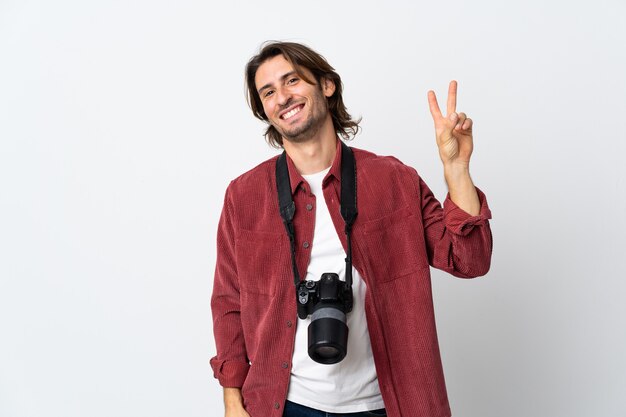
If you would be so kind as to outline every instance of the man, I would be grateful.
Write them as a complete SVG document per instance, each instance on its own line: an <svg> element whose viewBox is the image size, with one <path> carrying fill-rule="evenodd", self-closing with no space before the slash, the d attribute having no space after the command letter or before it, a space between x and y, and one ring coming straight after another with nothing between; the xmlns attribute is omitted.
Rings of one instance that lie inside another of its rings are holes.
<svg viewBox="0 0 626 417"><path fill-rule="evenodd" d="M302 44L277 42L265 45L247 64L246 74L249 102L255 116L269 123L265 136L271 144L283 147L287 157L270 159L231 182L227 190L217 238L217 261L212 304L217 355L209 361L224 391L226 417L314 416L339 415L354 416L450 416L433 312L429 265L466 279L486 274L490 265L492 243L488 220L491 216L484 194L473 185L468 169L473 147L472 120L456 110L457 82L450 82L446 115L441 112L433 91L427 93L449 194L442 207L415 170L390 157L381 157L359 149L343 147L342 141L358 132L358 122L352 120L343 103L341 78L323 57ZM322 273L337 273L344 281L348 268L352 273L353 309L347 313L347 355L336 364L317 363L307 353L310 316L299 320L294 286L300 280L319 280ZM342 176L348 177L340 165L352 154L356 168L356 203L358 215L350 229L343 217ZM279 207L277 167L286 162L288 180L286 193L295 203L292 241ZM351 229L351 247L345 231Z"/></svg>

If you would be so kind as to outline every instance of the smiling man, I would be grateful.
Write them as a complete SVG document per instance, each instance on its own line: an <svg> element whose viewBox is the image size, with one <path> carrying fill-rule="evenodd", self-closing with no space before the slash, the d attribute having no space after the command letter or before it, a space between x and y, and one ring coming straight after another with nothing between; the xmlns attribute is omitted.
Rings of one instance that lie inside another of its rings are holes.
<svg viewBox="0 0 626 417"><path fill-rule="evenodd" d="M259 67L255 76L255 85L257 81L264 83L257 91L270 124L277 130L279 134L289 142L304 143L319 135L321 127L332 128L332 124L327 121L330 115L327 108L327 98L332 96L335 90L335 84L329 80L323 80L322 85L316 83L312 74L305 68L300 68L301 76L297 73L290 62L282 54L269 59ZM285 100L284 95L285 91L276 87L283 85L288 86L291 96ZM307 82L298 83L304 77Z"/></svg>
<svg viewBox="0 0 626 417"><path fill-rule="evenodd" d="M449 192L442 207L416 171L392 157L382 157L344 144L359 131L358 122L352 119L343 102L341 78L322 56L300 43L276 42L265 45L246 67L247 96L254 115L267 123L266 138L271 145L284 148L283 154L262 163L231 182L227 190L217 235L217 261L212 298L213 319L217 353L210 361L214 374L224 388L225 417L363 416L451 416L435 327L429 265L465 279L486 274L490 265L492 242L488 220L491 216L484 194L474 186L468 171L473 147L472 120L456 110L457 82L450 82L445 117L441 112L434 91L427 94L434 123L437 143Z"/></svg>

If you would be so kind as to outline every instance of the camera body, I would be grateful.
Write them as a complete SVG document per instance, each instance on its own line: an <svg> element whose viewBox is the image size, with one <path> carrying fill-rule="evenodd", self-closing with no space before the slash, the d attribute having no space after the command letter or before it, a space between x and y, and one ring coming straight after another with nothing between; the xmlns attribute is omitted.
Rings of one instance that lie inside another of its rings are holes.
<svg viewBox="0 0 626 417"><path fill-rule="evenodd" d="M315 281L309 280L301 282L297 289L298 305L298 315L300 319L305 319L308 315L313 314L314 310L320 307L319 302L323 305L335 308L347 313L351 312L353 305L353 297L351 288L347 288L346 282L340 280L336 273L324 273L319 281Z"/></svg>
<svg viewBox="0 0 626 417"><path fill-rule="evenodd" d="M340 280L336 273L323 273L319 281L307 280L299 284L296 291L298 315L300 319L305 319L311 314L311 322L308 328L308 352L310 357L318 363L333 364L342 360L347 352L348 329L345 315L353 309L353 297L351 287L345 282Z"/></svg>

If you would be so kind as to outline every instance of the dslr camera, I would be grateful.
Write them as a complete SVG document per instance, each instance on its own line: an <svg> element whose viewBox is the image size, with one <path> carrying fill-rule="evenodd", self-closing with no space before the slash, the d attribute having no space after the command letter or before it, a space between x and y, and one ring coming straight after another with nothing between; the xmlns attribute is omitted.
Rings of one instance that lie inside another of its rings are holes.
<svg viewBox="0 0 626 417"><path fill-rule="evenodd" d="M305 280L296 287L298 317L304 319L311 314L311 322L308 328L308 354L315 361L322 364L334 364L343 360L347 353L348 331L346 316L353 308L353 297L351 287L341 280L336 273L324 273L319 281Z"/></svg>

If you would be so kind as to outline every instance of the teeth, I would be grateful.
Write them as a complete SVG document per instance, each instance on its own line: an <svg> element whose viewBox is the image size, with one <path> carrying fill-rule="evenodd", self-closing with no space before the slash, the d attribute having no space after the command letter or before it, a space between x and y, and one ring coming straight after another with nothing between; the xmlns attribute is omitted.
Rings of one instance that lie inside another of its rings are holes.
<svg viewBox="0 0 626 417"><path fill-rule="evenodd" d="M294 115L298 113L301 109L301 107L299 106L297 107L283 115L282 118L285 120L290 118Z"/></svg>

